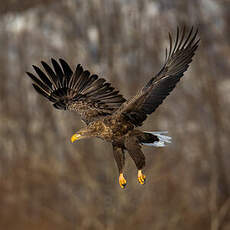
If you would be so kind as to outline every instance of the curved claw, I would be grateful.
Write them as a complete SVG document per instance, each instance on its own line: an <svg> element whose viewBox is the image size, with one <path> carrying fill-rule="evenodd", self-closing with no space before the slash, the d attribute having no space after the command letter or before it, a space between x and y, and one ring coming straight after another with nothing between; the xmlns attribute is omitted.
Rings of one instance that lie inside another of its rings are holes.
<svg viewBox="0 0 230 230"><path fill-rule="evenodd" d="M146 176L140 171L142 170L138 170L138 180L140 184L144 184L146 180Z"/></svg>
<svg viewBox="0 0 230 230"><path fill-rule="evenodd" d="M126 185L126 181L123 175L123 173L120 173L119 178L119 184L122 189L124 189Z"/></svg>

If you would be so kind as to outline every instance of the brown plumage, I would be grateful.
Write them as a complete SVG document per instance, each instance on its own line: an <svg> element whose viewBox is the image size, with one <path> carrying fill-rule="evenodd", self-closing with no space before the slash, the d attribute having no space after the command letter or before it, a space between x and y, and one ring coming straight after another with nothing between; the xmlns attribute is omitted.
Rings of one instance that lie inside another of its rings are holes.
<svg viewBox="0 0 230 230"><path fill-rule="evenodd" d="M87 125L72 136L72 142L78 139L89 137L97 137L103 139L112 143L114 156L120 173L119 182L122 189L126 185L126 181L123 175L123 171L125 163L125 151L128 152L134 161L138 170L138 180L142 185L145 180L145 176L141 171L145 165L145 157L141 150L141 144L157 146L164 146L164 142L170 142L168 137L156 132L143 132L135 128L141 125L148 115L155 111L156 109L170 93L172 91L187 69L198 46L197 31L193 32L193 28L187 33L184 27L181 32L178 28L174 43L170 34L169 35L170 45L169 50L166 49L165 63L159 73L152 78L136 95L127 101L105 79L99 78L96 74L91 75L89 71L83 69L79 64L73 72L68 64L63 59L59 59L59 64L56 60L51 59L53 68L44 62L41 63L45 71L43 72L40 68L33 66L37 76L31 73L27 72L28 76L33 80L33 86L38 93L50 100L55 108L60 109L77 111L80 115L82 119Z"/></svg>

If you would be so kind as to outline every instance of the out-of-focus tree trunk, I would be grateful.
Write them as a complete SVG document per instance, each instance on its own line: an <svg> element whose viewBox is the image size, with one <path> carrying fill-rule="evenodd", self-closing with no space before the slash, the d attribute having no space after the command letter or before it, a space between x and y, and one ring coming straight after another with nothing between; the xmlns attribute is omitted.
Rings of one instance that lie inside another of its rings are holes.
<svg viewBox="0 0 230 230"><path fill-rule="evenodd" d="M3 16L4 14L11 13L20 13L24 11L29 9L34 8L37 6L41 6L43 5L47 6L51 3L55 2L55 0L25 0L21 1L15 0L2 0L0 6L0 15Z"/></svg>

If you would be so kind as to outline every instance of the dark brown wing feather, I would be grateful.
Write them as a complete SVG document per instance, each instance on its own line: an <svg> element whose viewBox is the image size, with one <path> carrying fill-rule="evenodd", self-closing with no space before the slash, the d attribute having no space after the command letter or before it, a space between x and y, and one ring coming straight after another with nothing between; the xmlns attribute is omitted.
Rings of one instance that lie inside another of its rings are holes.
<svg viewBox="0 0 230 230"><path fill-rule="evenodd" d="M110 115L120 107L125 100L121 94L112 87L110 83L107 83L105 79L101 78L94 74L91 76L89 71L82 68L80 64L76 67L75 73L63 59L59 59L59 63L55 60L51 58L53 69L46 63L42 61L41 63L45 71L44 73L40 68L33 66L34 69L38 77L31 73L27 72L28 76L33 80L33 86L37 92L53 102L54 107L58 109L71 110L78 111L85 122L88 123L97 119L102 116Z"/></svg>
<svg viewBox="0 0 230 230"><path fill-rule="evenodd" d="M142 123L147 117L147 115L152 113L163 101L170 93L175 87L177 83L183 75L188 68L194 54L198 46L199 40L195 40L198 32L197 30L193 34L193 27L186 36L185 27L181 32L177 27L177 33L175 41L173 46L171 34L169 34L170 46L169 53L166 48L166 54L165 63L163 67L158 74L151 79L146 85L145 87L140 90L138 94L123 104L119 110L117 110L116 115L117 116L123 115L124 117L135 125L138 126L142 125Z"/></svg>

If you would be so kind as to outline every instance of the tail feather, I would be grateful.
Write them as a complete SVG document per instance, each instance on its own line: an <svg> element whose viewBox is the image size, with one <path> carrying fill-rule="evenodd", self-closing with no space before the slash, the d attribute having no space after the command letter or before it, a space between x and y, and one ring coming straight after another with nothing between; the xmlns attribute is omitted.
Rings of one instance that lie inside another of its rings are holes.
<svg viewBox="0 0 230 230"><path fill-rule="evenodd" d="M158 137L159 141L156 141L152 143L141 143L144 145L148 146L161 147L165 147L167 143L168 144L172 143L171 142L171 138L172 139L170 136L164 135L163 134L169 133L166 131L155 131L153 132L146 132L144 133L149 133Z"/></svg>

